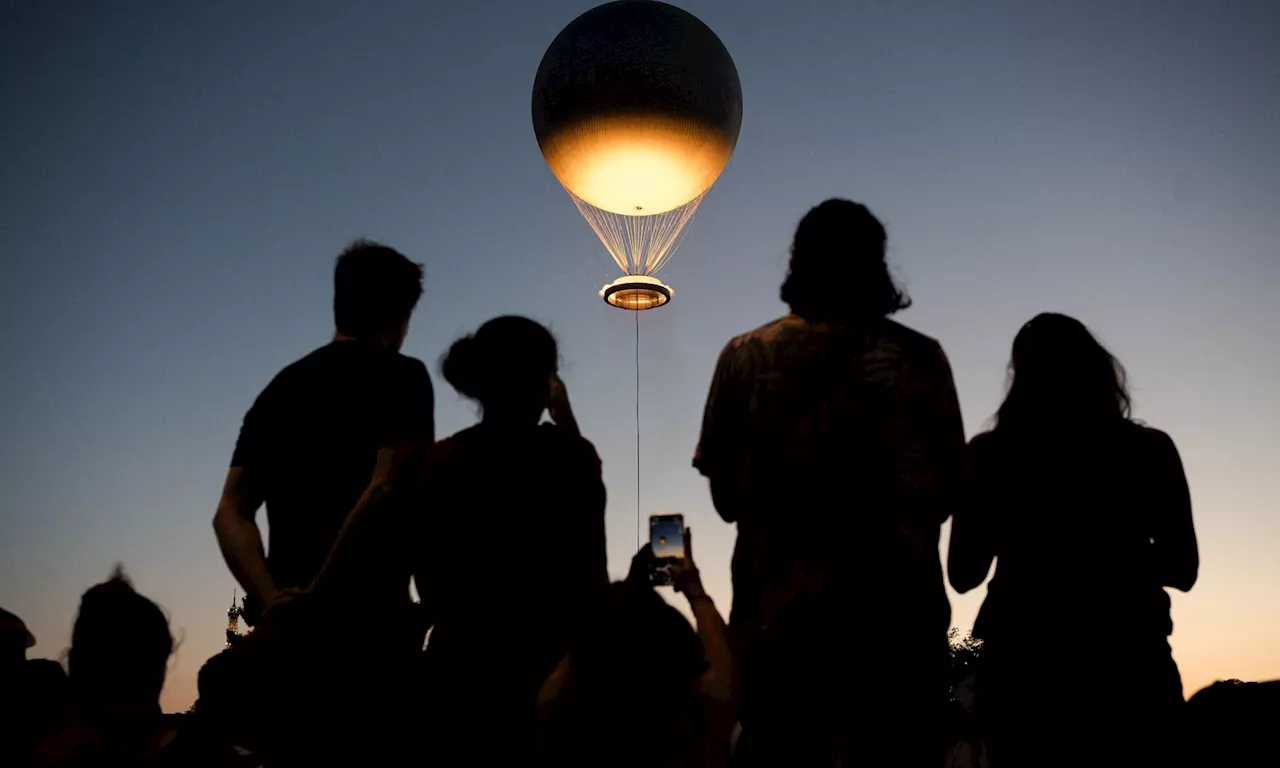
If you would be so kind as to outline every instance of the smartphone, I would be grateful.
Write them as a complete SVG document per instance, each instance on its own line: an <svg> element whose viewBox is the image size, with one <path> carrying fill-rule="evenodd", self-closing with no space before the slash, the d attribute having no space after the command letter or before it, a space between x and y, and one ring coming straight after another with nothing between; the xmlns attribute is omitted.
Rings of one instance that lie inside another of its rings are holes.
<svg viewBox="0 0 1280 768"><path fill-rule="evenodd" d="M667 565L673 560L682 559L686 557L685 538L685 529L682 514L669 514L667 515L651 515L650 520L650 547L656 561L654 571L651 575L652 581L658 585L670 585L671 581Z"/></svg>

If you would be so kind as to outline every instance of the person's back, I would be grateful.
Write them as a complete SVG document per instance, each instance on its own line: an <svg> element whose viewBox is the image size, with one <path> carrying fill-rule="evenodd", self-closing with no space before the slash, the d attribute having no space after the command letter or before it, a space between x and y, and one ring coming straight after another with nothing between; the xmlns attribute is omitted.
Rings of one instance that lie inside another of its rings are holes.
<svg viewBox="0 0 1280 768"><path fill-rule="evenodd" d="M886 318L909 303L890 278L885 263L885 230L863 205L832 199L809 212L796 230L789 276L781 292L793 313L729 342L721 354L707 403L695 465L709 479L717 512L739 527L733 563L734 602L730 625L744 650L746 696L743 739L773 762L797 765L834 760L845 737L845 758L880 760L875 741L850 730L858 718L868 732L892 728L912 745L885 757L905 765L942 760L942 748L919 733L930 729L947 701L930 692L945 691L946 642L949 614L937 549L937 537L960 473L964 436L948 362L938 342ZM864 680L883 701L874 723L828 703L849 698L833 689L868 670L852 668L857 636L876 636L893 653Z"/></svg>
<svg viewBox="0 0 1280 768"><path fill-rule="evenodd" d="M1123 369L1078 320L1044 313L1023 327L1014 342L1011 384L992 431L976 437L970 445L967 501L953 523L948 572L952 585L962 593L982 583L995 559L997 566L973 632L984 641L981 685L993 762L1073 765L1080 742L1091 744L1096 765L1162 764L1171 757L1172 738L1182 703L1181 681L1166 638L1172 631L1166 586L1188 591L1196 579L1198 561L1189 494L1177 450L1166 434L1131 422ZM1056 641L1068 627L1075 642Z"/></svg>
<svg viewBox="0 0 1280 768"><path fill-rule="evenodd" d="M270 528L267 565L278 587L307 587L319 572L347 518L373 477L378 450L409 434L422 441L431 433L431 384L423 363L382 346L355 339L332 342L289 366L274 378L249 411L232 464L250 469L259 476ZM369 558L370 596L392 593L407 600L407 576L394 558Z"/></svg>
<svg viewBox="0 0 1280 768"><path fill-rule="evenodd" d="M1029 443L994 432L974 438L970 455L976 481L984 484L983 498L990 506L993 542L998 564L977 629L980 636L1035 636L1067 623L1105 634L1110 644L1126 639L1161 642L1171 631L1168 596L1162 588L1152 538L1162 527L1157 517L1169 509L1158 497L1176 490L1177 453L1167 435L1157 430L1122 421L1099 433L1068 435Z"/></svg>
<svg viewBox="0 0 1280 768"><path fill-rule="evenodd" d="M809 321L793 313L731 341L723 354L739 383L736 394L745 392L751 403L731 439L744 454L742 481L747 502L738 516L739 536L764 539L753 561L763 579L781 578L792 567L854 581L922 568L934 589L934 622L946 630L946 604L935 602L942 586L936 548L920 557L904 546L910 539L900 536L903 525L922 540L936 541L941 520L937 512L926 509L933 500L930 458L935 447L954 439L936 410L950 386L948 366L936 341L888 319L856 325ZM911 590L912 584L886 579L881 590ZM766 600L761 607L765 623L776 606ZM704 441L701 454L714 450Z"/></svg>
<svg viewBox="0 0 1280 768"><path fill-rule="evenodd" d="M507 429L477 425L440 443L432 460L429 505L439 504L439 512L427 508L426 532L432 544L428 567L442 575L465 572L466 578L437 593L431 608L435 623L431 647L450 653L512 652L505 639L491 634L500 627L519 627L528 644L537 646L543 639L538 627L559 622L565 614L574 613L585 585L603 578L605 571L601 506L604 498L595 451L587 441L556 426L542 425L527 429ZM486 604L485 596L501 594L507 606L498 613Z"/></svg>
<svg viewBox="0 0 1280 768"><path fill-rule="evenodd" d="M433 446L404 494L415 582L433 627L426 655L428 715L439 743L430 748L478 762L518 761L531 755L534 700L540 683L568 649L584 611L601 598L607 583L604 529L605 496L599 461L591 444L579 436L555 373L557 356L554 340L544 328L524 318L506 317L488 321L478 332L455 343L443 363L445 377L460 392L482 403L483 422ZM538 425L543 410L550 410L555 425Z"/></svg>

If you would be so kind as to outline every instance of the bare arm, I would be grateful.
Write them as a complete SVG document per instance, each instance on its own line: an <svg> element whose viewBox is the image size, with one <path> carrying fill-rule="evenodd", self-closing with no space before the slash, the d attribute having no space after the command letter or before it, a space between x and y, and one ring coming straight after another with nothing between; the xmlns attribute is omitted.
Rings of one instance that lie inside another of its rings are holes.
<svg viewBox="0 0 1280 768"><path fill-rule="evenodd" d="M571 406L564 383L558 375L551 378L551 394L548 407L548 415L555 424L575 435L580 436L580 430Z"/></svg>
<svg viewBox="0 0 1280 768"><path fill-rule="evenodd" d="M728 638L728 630L716 606L703 587L698 570L693 560L691 530L686 530L686 557L683 562L670 567L673 586L687 598L695 619L696 629L709 667L696 682L697 690L706 703L706 732L703 741L702 766L720 766L726 763L730 735L737 719L739 680Z"/></svg>
<svg viewBox="0 0 1280 768"><path fill-rule="evenodd" d="M263 500L261 493L255 487L249 472L245 468L233 466L228 471L221 497L213 519L213 525L223 557L234 576L247 593L264 605L276 598L278 590L268 570L260 531L255 520L257 511Z"/></svg>
<svg viewBox="0 0 1280 768"><path fill-rule="evenodd" d="M728 638L727 628L722 617L712 599L703 591L695 595L688 595L697 626L697 633L703 644L709 666L698 682L699 689L717 702L732 703L735 694L734 671Z"/></svg>
<svg viewBox="0 0 1280 768"><path fill-rule="evenodd" d="M988 517L993 501L987 492L988 446L984 444L985 436L980 436L971 444L963 486L953 513L947 566L948 578L954 589L963 594L981 585L988 575L995 557L994 544L990 535Z"/></svg>
<svg viewBox="0 0 1280 768"><path fill-rule="evenodd" d="M1156 529L1152 538L1162 585L1186 592L1192 588L1197 580L1199 561L1197 540L1194 528L1190 495L1184 469L1175 445L1167 435L1158 432L1160 452L1158 459L1156 479L1159 503L1156 507Z"/></svg>
<svg viewBox="0 0 1280 768"><path fill-rule="evenodd" d="M373 476L360 497L346 518L322 567L308 587L308 592L315 592L325 584L332 583L341 562L349 550L360 547L360 540L369 526L371 519L378 514L389 494L392 477L410 450L407 446L382 448L378 450Z"/></svg>
<svg viewBox="0 0 1280 768"><path fill-rule="evenodd" d="M702 764L706 768L714 768L728 764L730 738L738 716L738 692L740 688L738 674L730 652L727 629L719 612L710 597L704 594L700 599L690 599L699 637L703 644L710 667L697 682L697 688L706 703Z"/></svg>
<svg viewBox="0 0 1280 768"><path fill-rule="evenodd" d="M977 515L971 510L957 510L953 516L948 555L947 571L950 583L957 592L963 594L979 586L986 580L994 559L994 553L981 529L981 523L976 519Z"/></svg>

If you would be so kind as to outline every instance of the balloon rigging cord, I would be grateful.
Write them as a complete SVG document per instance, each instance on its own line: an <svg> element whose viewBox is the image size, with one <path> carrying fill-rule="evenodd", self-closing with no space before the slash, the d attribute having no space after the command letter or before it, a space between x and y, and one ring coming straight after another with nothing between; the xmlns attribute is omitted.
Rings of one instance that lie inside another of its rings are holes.
<svg viewBox="0 0 1280 768"><path fill-rule="evenodd" d="M635 408L636 430L636 473L637 477L636 494L636 546L638 551L641 541L641 464L640 421L640 345L639 312L635 310L635 352L636 374L636 399Z"/></svg>
<svg viewBox="0 0 1280 768"><path fill-rule="evenodd" d="M660 270L678 250L688 226L706 195L705 191L690 201L669 211L648 215L630 215L614 213L594 206L579 197L566 187L566 191L584 218L622 271L629 275L652 275Z"/></svg>

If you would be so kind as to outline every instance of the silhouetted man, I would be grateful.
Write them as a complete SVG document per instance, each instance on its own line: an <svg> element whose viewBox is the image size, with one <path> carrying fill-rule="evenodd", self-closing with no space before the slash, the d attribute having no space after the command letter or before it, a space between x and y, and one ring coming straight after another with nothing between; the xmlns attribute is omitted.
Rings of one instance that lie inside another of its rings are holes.
<svg viewBox="0 0 1280 768"><path fill-rule="evenodd" d="M832 199L808 212L796 230L783 296L793 313L730 341L718 359L694 464L709 479L715 507L724 519L739 525L734 557L731 629L744 678L741 749L753 765L830 766L840 757L846 765L907 766L940 764L946 747L939 739L947 698L947 631L950 617L937 546L940 526L949 513L947 499L960 478L965 438L948 361L937 342L886 318L910 303L890 278L885 262L885 230L863 205Z"/></svg>
<svg viewBox="0 0 1280 768"><path fill-rule="evenodd" d="M399 352L408 330L410 317L422 293L422 268L388 246L358 240L338 257L334 281L335 334L332 341L282 370L263 391L245 417L213 523L226 562L247 593L246 620L253 625L308 587L319 573L356 509L387 482L395 466L413 446L434 441L432 384L424 364ZM407 569L391 551L365 552L356 567L345 569L341 588L371 615L395 624L399 616L411 624ZM265 553L255 514L265 501L270 527L270 553Z"/></svg>

